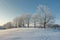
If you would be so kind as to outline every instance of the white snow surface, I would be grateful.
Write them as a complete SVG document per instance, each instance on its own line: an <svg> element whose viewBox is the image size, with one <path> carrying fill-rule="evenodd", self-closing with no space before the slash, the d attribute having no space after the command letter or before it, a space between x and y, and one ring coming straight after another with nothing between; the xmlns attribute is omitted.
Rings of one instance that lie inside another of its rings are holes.
<svg viewBox="0 0 60 40"><path fill-rule="evenodd" d="M50 29L38 28L14 28L12 29L0 30L0 40L60 40L60 30L54 29Z"/></svg>

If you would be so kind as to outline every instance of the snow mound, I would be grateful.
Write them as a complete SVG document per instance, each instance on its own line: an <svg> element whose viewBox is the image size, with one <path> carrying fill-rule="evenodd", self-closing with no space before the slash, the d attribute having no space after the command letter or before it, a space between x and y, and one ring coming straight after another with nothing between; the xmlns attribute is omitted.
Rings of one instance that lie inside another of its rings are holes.
<svg viewBox="0 0 60 40"><path fill-rule="evenodd" d="M1 30L0 31L0 40L60 40L60 30L50 29L38 28L12 28L14 29Z"/></svg>

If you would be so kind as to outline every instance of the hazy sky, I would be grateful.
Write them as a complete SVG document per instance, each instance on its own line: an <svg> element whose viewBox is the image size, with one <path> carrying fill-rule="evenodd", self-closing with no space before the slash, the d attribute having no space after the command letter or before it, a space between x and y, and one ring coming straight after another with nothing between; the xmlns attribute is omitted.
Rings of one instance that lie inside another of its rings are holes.
<svg viewBox="0 0 60 40"><path fill-rule="evenodd" d="M13 20L14 17L15 19L15 17L20 15L24 13L31 13L32 14L36 12L38 4L39 5L45 5L49 7L52 11L53 13L56 18L56 23L60 24L60 0L0 0L0 25L2 25L8 22Z"/></svg>

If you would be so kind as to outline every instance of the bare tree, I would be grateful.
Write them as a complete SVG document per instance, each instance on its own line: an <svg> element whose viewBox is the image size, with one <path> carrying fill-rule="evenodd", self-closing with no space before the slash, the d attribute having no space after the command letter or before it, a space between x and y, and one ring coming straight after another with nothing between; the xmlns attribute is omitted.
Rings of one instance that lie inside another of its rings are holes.
<svg viewBox="0 0 60 40"><path fill-rule="evenodd" d="M18 20L18 26L20 27L24 27L25 26L24 23L24 19L23 15L21 15Z"/></svg>
<svg viewBox="0 0 60 40"><path fill-rule="evenodd" d="M22 27L23 26L24 27L25 26L24 21L24 17L23 16L25 15L22 15L17 17L13 20L13 24L14 23L16 27Z"/></svg>
<svg viewBox="0 0 60 40"><path fill-rule="evenodd" d="M29 14L25 14L25 17L24 15L25 19L24 20L27 25L28 29L29 27L29 26L31 15Z"/></svg>
<svg viewBox="0 0 60 40"><path fill-rule="evenodd" d="M25 27L26 23L29 28L30 15L31 14L22 14L22 15L17 17L13 20L14 24L18 27L23 27L21 26Z"/></svg>
<svg viewBox="0 0 60 40"><path fill-rule="evenodd" d="M34 28L38 27L37 26L37 23L39 19L37 18L39 18L39 14L37 13L36 13L32 15L32 21L34 24Z"/></svg>
<svg viewBox="0 0 60 40"><path fill-rule="evenodd" d="M5 26L3 27L8 28L13 28L12 24L13 23L9 22L3 25Z"/></svg>
<svg viewBox="0 0 60 40"><path fill-rule="evenodd" d="M42 22L44 26L45 29L46 25L52 22L53 22L54 18L52 14L51 16L51 12L47 6L41 5L38 7L41 12L42 18Z"/></svg>
<svg viewBox="0 0 60 40"><path fill-rule="evenodd" d="M14 26L18 27L18 19L20 18L17 17L13 19L13 22Z"/></svg>

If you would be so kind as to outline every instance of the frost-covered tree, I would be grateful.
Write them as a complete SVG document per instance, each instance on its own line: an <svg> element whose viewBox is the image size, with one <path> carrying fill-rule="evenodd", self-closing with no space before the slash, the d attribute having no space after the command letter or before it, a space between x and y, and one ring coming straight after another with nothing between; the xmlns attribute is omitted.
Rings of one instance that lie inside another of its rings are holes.
<svg viewBox="0 0 60 40"><path fill-rule="evenodd" d="M51 12L49 8L47 6L43 5L39 5L38 8L40 11L42 23L44 26L45 29L46 25L50 24L54 22L54 17Z"/></svg>
<svg viewBox="0 0 60 40"><path fill-rule="evenodd" d="M37 13L36 13L32 15L32 21L34 25L34 29L35 28L37 27L37 23L39 19L40 15Z"/></svg>
<svg viewBox="0 0 60 40"><path fill-rule="evenodd" d="M28 29L29 27L30 21L31 15L32 14L25 14L24 16L24 20L27 25Z"/></svg>
<svg viewBox="0 0 60 40"><path fill-rule="evenodd" d="M17 17L13 19L13 22L14 26L18 27L18 19L20 18Z"/></svg>
<svg viewBox="0 0 60 40"><path fill-rule="evenodd" d="M24 19L25 19L24 14L23 15L16 17L13 21L14 25L17 27L24 27L25 26Z"/></svg>
<svg viewBox="0 0 60 40"><path fill-rule="evenodd" d="M16 17L13 21L14 24L18 27L25 27L26 23L29 28L30 15L31 14L23 14L20 16Z"/></svg>
<svg viewBox="0 0 60 40"><path fill-rule="evenodd" d="M10 22L6 22L8 23L4 24L4 26L6 29L9 28L13 28L12 23Z"/></svg>

